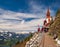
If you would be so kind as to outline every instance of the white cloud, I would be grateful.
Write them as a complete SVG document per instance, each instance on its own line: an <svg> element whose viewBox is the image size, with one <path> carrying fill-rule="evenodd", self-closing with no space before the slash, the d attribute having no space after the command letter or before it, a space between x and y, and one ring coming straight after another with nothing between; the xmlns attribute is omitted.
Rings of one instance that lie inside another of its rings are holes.
<svg viewBox="0 0 60 47"><path fill-rule="evenodd" d="M46 13L48 9L49 8L43 5L44 4L39 4L35 2L32 0L31 2L30 0L29 7L30 5L29 9L30 7L30 12L34 13L35 14L36 14L41 17L41 18L46 16ZM50 8L51 17L52 16L54 16L55 12L54 10Z"/></svg>
<svg viewBox="0 0 60 47"><path fill-rule="evenodd" d="M0 12L1 13L0 16L1 20L0 18L0 28L6 29L10 29L23 30L32 30L36 29L35 25L36 27L39 23L41 26L43 22L41 21L44 19L40 19L40 15L39 18L37 15L33 14L23 13L15 12L7 10L0 9L2 12ZM34 19L30 21L28 21L28 22L23 19L24 18L36 18L38 19ZM17 22L18 21L20 22ZM16 24L15 25L15 23L16 23ZM32 26L33 26L33 27L32 28Z"/></svg>
<svg viewBox="0 0 60 47"><path fill-rule="evenodd" d="M42 8L45 6L41 5L40 6L32 2L29 3L30 9L31 11L30 12L34 14L25 13L15 12L7 10L1 9L0 7L0 28L6 29L10 29L21 30L37 30L37 26L39 25L42 26L43 24L44 19L45 19L47 8ZM36 18L30 21L26 21L24 20L28 18ZM52 14L50 15L54 14L54 11L50 9L50 11Z"/></svg>

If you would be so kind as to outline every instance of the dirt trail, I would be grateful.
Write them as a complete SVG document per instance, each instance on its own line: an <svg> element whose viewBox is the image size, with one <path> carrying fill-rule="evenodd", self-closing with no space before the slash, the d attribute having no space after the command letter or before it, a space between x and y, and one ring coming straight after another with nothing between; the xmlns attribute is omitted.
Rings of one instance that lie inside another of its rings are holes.
<svg viewBox="0 0 60 47"><path fill-rule="evenodd" d="M57 47L57 46L52 38L46 33L45 32L42 42L41 46L42 44L42 46L39 47Z"/></svg>

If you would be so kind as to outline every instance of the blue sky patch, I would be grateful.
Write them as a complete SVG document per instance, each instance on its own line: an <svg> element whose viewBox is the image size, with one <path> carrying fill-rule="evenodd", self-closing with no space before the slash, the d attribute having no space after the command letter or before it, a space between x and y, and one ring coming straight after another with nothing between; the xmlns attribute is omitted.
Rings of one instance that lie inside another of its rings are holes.
<svg viewBox="0 0 60 47"><path fill-rule="evenodd" d="M26 11L28 13L30 11L29 7L29 3L32 1L36 3L37 5L41 5L39 4L44 5L44 7L48 7L46 8L51 7L52 9L56 8L56 10L59 6L60 2L60 0L0 0L0 8L2 8L8 10L19 12L25 13ZM55 7L55 5L56 5L56 6Z"/></svg>

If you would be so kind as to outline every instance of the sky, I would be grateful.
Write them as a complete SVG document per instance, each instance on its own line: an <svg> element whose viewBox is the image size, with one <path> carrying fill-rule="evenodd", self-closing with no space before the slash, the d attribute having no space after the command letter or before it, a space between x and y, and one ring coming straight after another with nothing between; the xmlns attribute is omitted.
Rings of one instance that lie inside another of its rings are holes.
<svg viewBox="0 0 60 47"><path fill-rule="evenodd" d="M0 0L0 28L4 29L8 29L21 30L37 30L38 25L42 26L43 24L43 22L46 17L45 18L46 14L46 13L49 7L50 11L50 15L52 16L55 16L56 12L60 7L60 0Z"/></svg>

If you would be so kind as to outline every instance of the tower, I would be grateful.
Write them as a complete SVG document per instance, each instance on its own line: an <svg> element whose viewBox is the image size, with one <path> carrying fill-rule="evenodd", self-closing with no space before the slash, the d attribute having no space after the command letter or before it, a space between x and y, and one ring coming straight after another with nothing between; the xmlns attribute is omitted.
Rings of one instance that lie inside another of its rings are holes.
<svg viewBox="0 0 60 47"><path fill-rule="evenodd" d="M49 23L50 23L51 19L49 7L46 14L46 22Z"/></svg>
<svg viewBox="0 0 60 47"><path fill-rule="evenodd" d="M49 7L46 14L46 18L50 18L50 12Z"/></svg>
<svg viewBox="0 0 60 47"><path fill-rule="evenodd" d="M51 20L50 12L49 7L46 14L46 20L45 18L43 28L46 33L48 31Z"/></svg>
<svg viewBox="0 0 60 47"><path fill-rule="evenodd" d="M49 7L46 14L46 19L44 21L44 26L48 27L50 23L51 19Z"/></svg>

